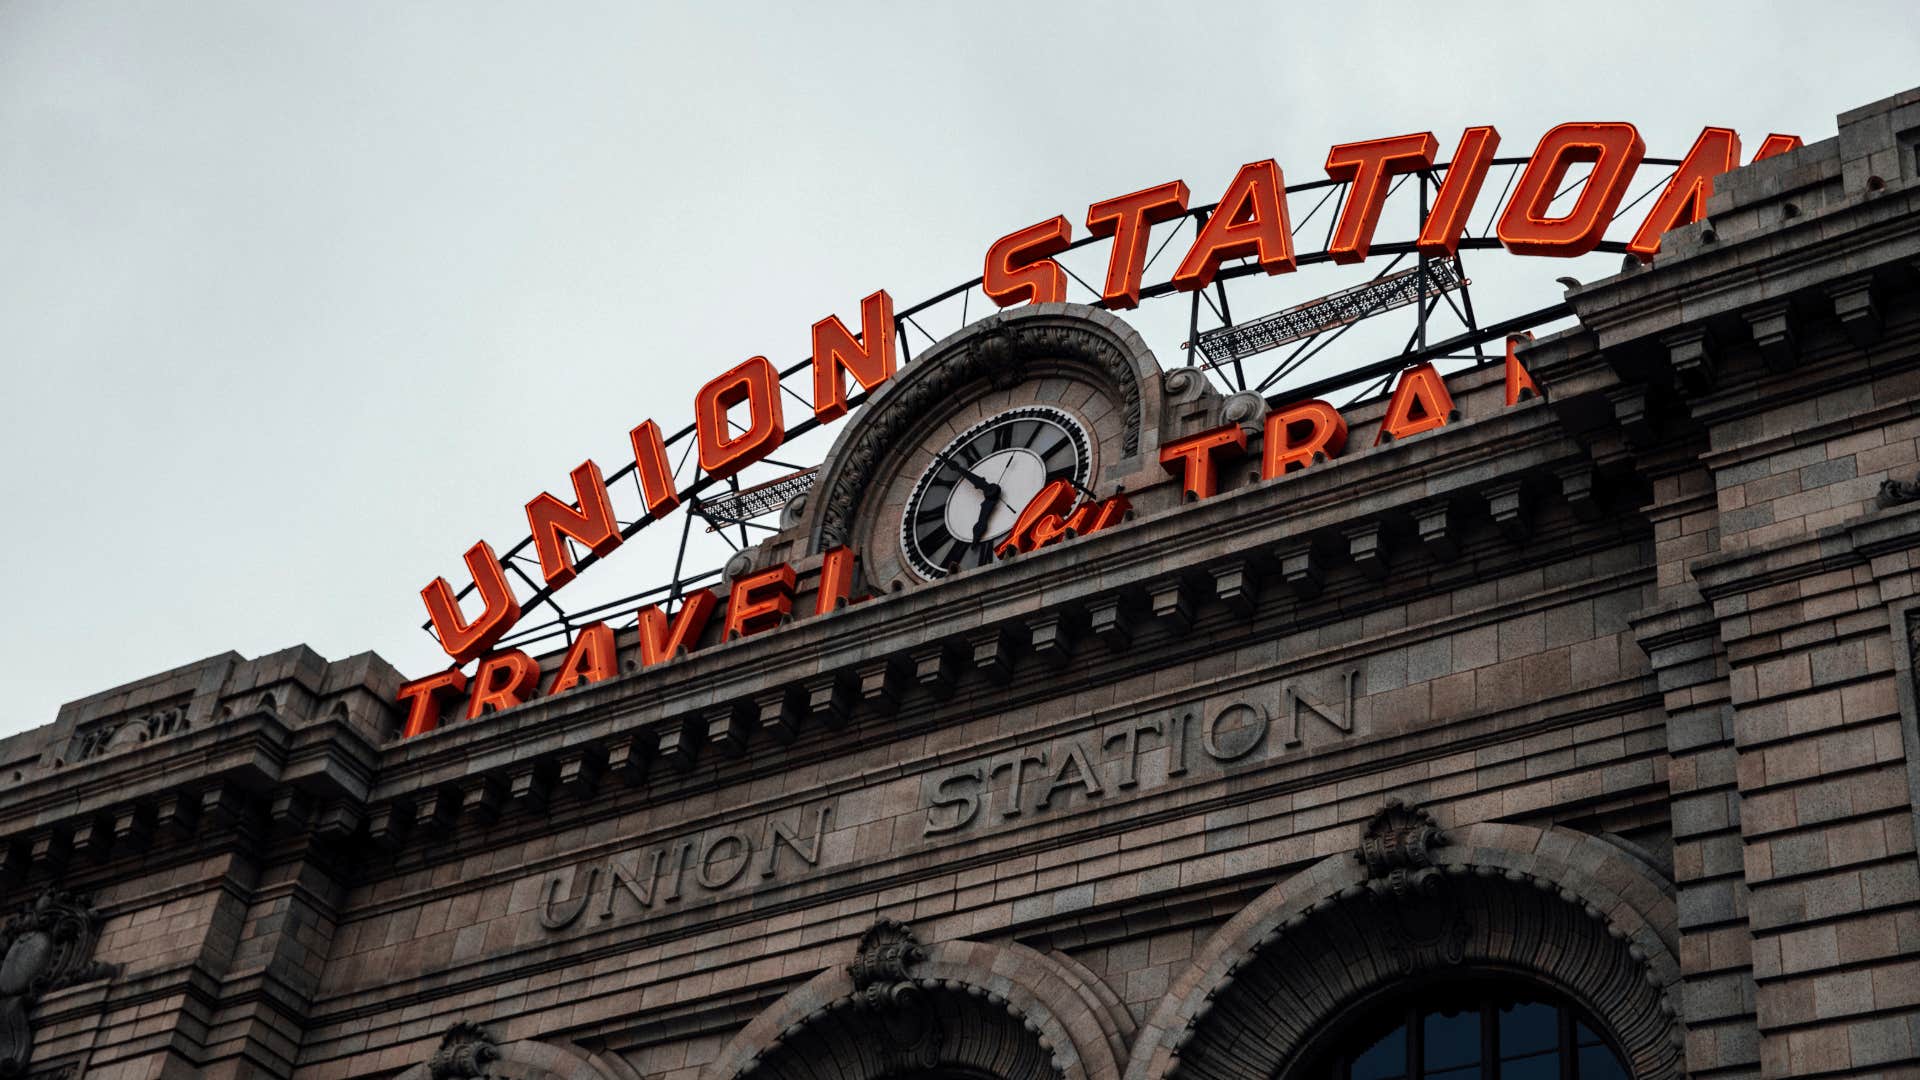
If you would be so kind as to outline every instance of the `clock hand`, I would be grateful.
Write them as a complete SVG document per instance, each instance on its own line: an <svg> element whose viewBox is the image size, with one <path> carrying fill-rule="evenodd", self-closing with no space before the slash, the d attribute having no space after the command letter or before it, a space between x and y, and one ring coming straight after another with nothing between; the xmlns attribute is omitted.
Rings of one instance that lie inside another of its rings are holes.
<svg viewBox="0 0 1920 1080"><path fill-rule="evenodd" d="M972 484L981 490L983 494L997 498L997 486L987 482L951 456L942 451L933 451L933 456L939 461L956 469Z"/></svg>
<svg viewBox="0 0 1920 1080"><path fill-rule="evenodd" d="M974 526L971 539L973 543L977 544L982 540L985 529L992 512L1000 502L1001 494L998 486L994 485L989 495L983 498L980 511Z"/></svg>

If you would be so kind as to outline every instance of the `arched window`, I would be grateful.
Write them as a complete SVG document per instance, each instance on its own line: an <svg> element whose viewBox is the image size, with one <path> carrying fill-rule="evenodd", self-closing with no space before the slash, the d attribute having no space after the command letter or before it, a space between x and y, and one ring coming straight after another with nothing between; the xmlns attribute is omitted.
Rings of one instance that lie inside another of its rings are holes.
<svg viewBox="0 0 1920 1080"><path fill-rule="evenodd" d="M1295 1075L1322 1080L1630 1080L1630 1071L1610 1041L1584 1012L1560 996L1529 985L1509 982L1472 981L1437 984L1375 1003L1335 1030L1311 1068Z"/></svg>

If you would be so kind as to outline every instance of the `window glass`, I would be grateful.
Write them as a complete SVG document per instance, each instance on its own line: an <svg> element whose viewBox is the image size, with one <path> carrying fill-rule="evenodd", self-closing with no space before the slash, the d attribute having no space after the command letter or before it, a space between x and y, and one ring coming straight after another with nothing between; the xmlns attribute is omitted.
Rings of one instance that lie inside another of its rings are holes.
<svg viewBox="0 0 1920 1080"><path fill-rule="evenodd" d="M1309 1075L1337 1080L1555 1080L1630 1080L1630 1072L1603 1035L1574 1006L1552 994L1519 984L1480 980L1432 987L1381 1003L1350 1019L1341 1029L1345 1035Z"/></svg>
<svg viewBox="0 0 1920 1080"><path fill-rule="evenodd" d="M1480 1010L1469 1011L1428 1011L1422 1023L1423 1041L1422 1063L1425 1076L1450 1080L1479 1076L1482 1018Z"/></svg>
<svg viewBox="0 0 1920 1080"><path fill-rule="evenodd" d="M1498 1012L1498 1048L1504 1061L1558 1049L1559 1040L1559 1010L1552 1005L1538 1001L1508 1002Z"/></svg>
<svg viewBox="0 0 1920 1080"><path fill-rule="evenodd" d="M1399 1080L1407 1075L1407 1029L1404 1025L1395 1028L1361 1053L1355 1058L1348 1074L1351 1080Z"/></svg>

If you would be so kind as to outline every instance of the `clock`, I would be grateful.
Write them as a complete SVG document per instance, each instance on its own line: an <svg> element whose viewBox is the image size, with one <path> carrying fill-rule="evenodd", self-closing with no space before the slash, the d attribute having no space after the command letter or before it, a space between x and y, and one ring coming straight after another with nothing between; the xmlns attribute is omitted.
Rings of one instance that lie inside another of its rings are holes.
<svg viewBox="0 0 1920 1080"><path fill-rule="evenodd" d="M999 413L968 428L934 455L934 460L916 484L901 521L901 546L908 563L924 577L933 578L992 562L994 546L1010 532L1021 510L1048 483L1065 477L1084 489L1092 473L1091 440L1082 424L1063 410L1031 405Z"/></svg>

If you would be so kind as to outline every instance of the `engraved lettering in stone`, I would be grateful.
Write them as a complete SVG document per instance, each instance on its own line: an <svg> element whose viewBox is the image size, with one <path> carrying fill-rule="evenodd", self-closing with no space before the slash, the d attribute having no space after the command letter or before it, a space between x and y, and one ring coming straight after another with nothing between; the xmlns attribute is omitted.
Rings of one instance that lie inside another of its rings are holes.
<svg viewBox="0 0 1920 1080"><path fill-rule="evenodd" d="M740 888L745 881L768 881L793 868L818 868L828 851L825 841L833 803L829 801L784 813L785 820L768 817L720 827L710 833L681 838L614 855L601 866L590 868L583 888L576 869L572 895L561 900L562 873L548 876L537 912L543 928L555 932L576 924L587 907L595 907L599 920L612 919L617 912L651 914L660 904ZM783 848L790 849L793 857L783 862ZM623 893L632 903L620 903ZM758 875L747 873L758 866Z"/></svg>
<svg viewBox="0 0 1920 1080"><path fill-rule="evenodd" d="M782 822L770 819L763 840L762 863L760 873L762 879L774 878L778 870L780 848L783 844L792 849L796 856L810 867L818 867L831 804L824 804L816 809L810 849L803 847L799 835Z"/></svg>
<svg viewBox="0 0 1920 1080"><path fill-rule="evenodd" d="M713 838L704 846L699 856L696 878L702 887L715 891L725 888L738 879L748 866L751 855L751 843L745 835L735 831L727 831Z"/></svg>
<svg viewBox="0 0 1920 1080"><path fill-rule="evenodd" d="M1077 740L1069 743L1067 752L1036 803L1036 809L1045 809L1049 807L1054 794L1060 788L1078 785L1088 798L1100 796L1103 790L1094 773L1094 769L1085 751ZM1074 775L1070 778L1068 774L1070 770Z"/></svg>
<svg viewBox="0 0 1920 1080"><path fill-rule="evenodd" d="M625 887L642 909L650 909L653 905L656 885L665 851L655 847L650 853L651 858L646 874L637 876L628 872L618 857L609 862L610 880L599 918L607 919L612 916L615 897L620 888Z"/></svg>
<svg viewBox="0 0 1920 1080"><path fill-rule="evenodd" d="M1119 775L1112 786L1122 790L1138 786L1139 736L1145 732L1164 737L1166 727L1160 718L1152 717L1111 725L1103 730L1102 746L1103 750L1118 742L1123 747L1119 765Z"/></svg>
<svg viewBox="0 0 1920 1080"><path fill-rule="evenodd" d="M1171 752L1168 774L1169 779L1186 774L1186 751L1187 735L1192 715L1186 712L1176 712L1170 719L1169 747Z"/></svg>
<svg viewBox="0 0 1920 1080"><path fill-rule="evenodd" d="M563 875L554 875L546 882L543 904L539 915L542 926L549 930L561 930L575 922L585 909L597 885L600 869L595 867L590 870L586 889L578 891L578 895L571 897L556 909L555 901Z"/></svg>
<svg viewBox="0 0 1920 1080"><path fill-rule="evenodd" d="M1301 727L1301 711L1303 707L1311 714L1344 734L1352 734L1354 727L1357 677L1360 671L1356 668L1344 672L1345 710L1339 715L1333 714L1289 685L1283 689L1284 704L1283 708L1288 724L1288 733L1283 743L1290 748L1302 744Z"/></svg>
<svg viewBox="0 0 1920 1080"><path fill-rule="evenodd" d="M992 764L988 770L988 783L1002 771L1010 771L1010 781L1007 803L1001 810L1001 816L1007 819L1021 814L1022 795L1026 764L1036 764L1043 770L1047 769L1048 756L1043 749L1027 748L1016 753L1016 757Z"/></svg>
<svg viewBox="0 0 1920 1080"><path fill-rule="evenodd" d="M667 901L677 901L681 895L681 886L686 866L686 857L693 847L693 841L684 840L674 845L673 861L671 868L670 886L662 898Z"/></svg>
<svg viewBox="0 0 1920 1080"><path fill-rule="evenodd" d="M1215 776L1280 758L1285 748L1301 746L1301 716L1308 713L1340 735L1351 735L1360 727L1357 707L1359 668L1336 673L1346 698L1342 708L1329 708L1284 682L1222 694L1220 705L1197 703L1164 709L1152 715L1123 718L1100 726L985 756L964 767L950 767L926 778L921 789L927 806L923 835L933 837L1010 819L1080 806L1070 796L1076 787L1086 800L1172 783L1190 775ZM993 814L995 797L1005 801ZM1027 799L1028 786L1040 788ZM1004 788L993 790L1005 775ZM1164 767L1155 760L1164 753Z"/></svg>
<svg viewBox="0 0 1920 1080"><path fill-rule="evenodd" d="M1244 702L1234 702L1226 705L1212 715L1202 726L1202 747L1209 757L1222 762L1237 760L1250 754L1264 743L1268 726L1268 719L1263 708Z"/></svg>
<svg viewBox="0 0 1920 1080"><path fill-rule="evenodd" d="M977 815L980 807L980 799L974 791L949 789L964 784L970 784L977 788L985 784L984 770L978 767L958 771L941 779L936 786L929 809L925 834L932 835L957 830L971 823ZM952 820L942 823L938 811L948 807L956 807Z"/></svg>

